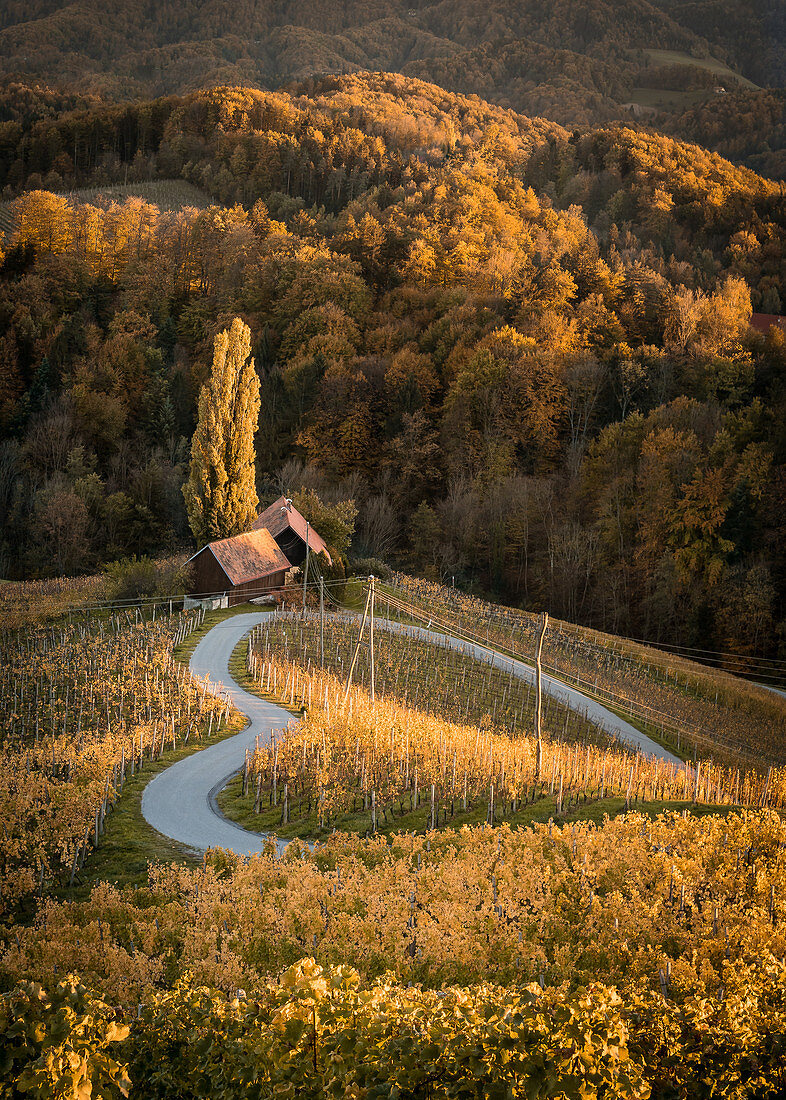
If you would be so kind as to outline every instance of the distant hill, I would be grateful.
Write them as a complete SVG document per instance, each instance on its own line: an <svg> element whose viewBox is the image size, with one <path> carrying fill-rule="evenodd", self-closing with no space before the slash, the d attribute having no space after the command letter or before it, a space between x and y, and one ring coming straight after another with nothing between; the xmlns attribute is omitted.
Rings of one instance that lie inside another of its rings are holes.
<svg viewBox="0 0 786 1100"><path fill-rule="evenodd" d="M184 92L230 84L270 89L320 76L362 70L399 72L572 126L630 118L648 119L656 111L679 114L700 104L712 104L720 82L725 92L742 87L781 87L786 81L786 16L764 0L706 0L690 4L672 0L548 0L440 0L322 0L317 4L296 0L260 0L252 2L184 0L176 6L160 6L144 0L65 0L13 0L0 5L0 79L43 81L54 88L116 100Z"/></svg>
<svg viewBox="0 0 786 1100"><path fill-rule="evenodd" d="M653 124L658 128L717 151L729 159L744 163L758 172L771 177L786 178L786 91L762 89L757 91L741 90L687 107L683 112L653 119Z"/></svg>

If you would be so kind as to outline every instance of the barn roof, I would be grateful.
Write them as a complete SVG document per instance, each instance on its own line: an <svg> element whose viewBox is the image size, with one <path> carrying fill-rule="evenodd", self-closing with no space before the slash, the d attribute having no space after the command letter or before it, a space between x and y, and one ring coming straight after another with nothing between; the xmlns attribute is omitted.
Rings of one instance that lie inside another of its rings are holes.
<svg viewBox="0 0 786 1100"><path fill-rule="evenodd" d="M302 515L286 497L281 496L258 516L253 525L252 529L266 528L275 539L288 528L295 532L304 543L306 539L306 532L307 522ZM311 551L317 553L324 553L332 565L332 559L325 542L314 528L309 526L308 531L308 544Z"/></svg>
<svg viewBox="0 0 786 1100"><path fill-rule="evenodd" d="M751 327L766 334L772 326L780 329L786 332L786 317L778 315L758 313L753 313L750 321Z"/></svg>
<svg viewBox="0 0 786 1100"><path fill-rule="evenodd" d="M191 561L205 551L211 552L221 568L233 585L243 584L283 570L287 570L292 566L267 528L262 527L252 531L210 543L191 558Z"/></svg>

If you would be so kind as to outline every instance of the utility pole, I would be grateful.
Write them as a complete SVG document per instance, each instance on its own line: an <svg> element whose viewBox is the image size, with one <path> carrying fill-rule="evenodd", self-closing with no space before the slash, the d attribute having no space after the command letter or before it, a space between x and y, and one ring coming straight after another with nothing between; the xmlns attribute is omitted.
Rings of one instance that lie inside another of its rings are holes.
<svg viewBox="0 0 786 1100"><path fill-rule="evenodd" d="M307 518L306 523L306 560L303 564L303 615L306 615L306 583L309 578L309 522Z"/></svg>
<svg viewBox="0 0 786 1100"><path fill-rule="evenodd" d="M535 720L537 741L536 754L535 785L540 781L542 761L541 715L542 709L541 657L543 644L548 622L548 613L544 611L540 617L536 651L536 705Z"/></svg>
<svg viewBox="0 0 786 1100"><path fill-rule="evenodd" d="M320 667L324 670L324 580L321 573L319 577L320 597Z"/></svg>
<svg viewBox="0 0 786 1100"><path fill-rule="evenodd" d="M371 684L371 695L372 705L375 701L375 665L374 642L374 619L375 597L375 576L369 576L370 592L370 662Z"/></svg>

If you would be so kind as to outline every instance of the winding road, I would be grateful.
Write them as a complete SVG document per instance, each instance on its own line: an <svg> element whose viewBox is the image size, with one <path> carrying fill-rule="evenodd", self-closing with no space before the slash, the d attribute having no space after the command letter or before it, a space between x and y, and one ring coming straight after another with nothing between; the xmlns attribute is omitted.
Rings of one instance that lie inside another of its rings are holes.
<svg viewBox="0 0 786 1100"><path fill-rule="evenodd" d="M269 838L267 834L249 832L225 818L217 807L216 795L243 766L246 750L253 749L258 736L261 744L269 742L272 731L284 728L292 719L291 713L242 689L232 678L227 664L240 640L273 612L253 612L230 617L214 626L198 644L190 660L191 673L202 679L207 675L215 690L227 691L236 709L247 716L250 723L241 733L203 749L175 763L155 777L144 790L141 809L146 821L161 834L193 849L224 848L244 856L262 851ZM682 766L679 759L599 703L554 677L542 674L543 691L646 754ZM503 656L483 646L422 628L378 619L379 628L449 646L485 661L526 681L534 682L534 669L526 663ZM287 841L276 840L279 853L286 847Z"/></svg>
<svg viewBox="0 0 786 1100"><path fill-rule="evenodd" d="M542 673L542 691L570 709L585 714L590 721L644 754L681 766L683 761L600 703L555 677ZM423 628L386 620L377 620L377 624L393 632L420 638L438 645L446 644L479 660L490 662L493 666L518 678L535 684L535 669L529 664L503 655L480 644L462 640Z"/></svg>
<svg viewBox="0 0 786 1100"><path fill-rule="evenodd" d="M151 780L143 792L141 809L146 821L160 833L189 847L200 850L217 847L228 849L240 855L248 855L262 851L268 839L267 835L246 830L221 815L216 802L216 795L243 766L247 749L253 750L258 735L261 745L269 741L272 731L284 728L292 719L291 712L247 692L234 681L228 669L229 659L240 640L273 612L254 612L230 617L214 626L198 644L190 660L191 674L203 679L206 674L215 690L226 690L235 708L249 718L249 724L242 732L203 749L175 763ZM278 849L283 850L288 842L278 841Z"/></svg>

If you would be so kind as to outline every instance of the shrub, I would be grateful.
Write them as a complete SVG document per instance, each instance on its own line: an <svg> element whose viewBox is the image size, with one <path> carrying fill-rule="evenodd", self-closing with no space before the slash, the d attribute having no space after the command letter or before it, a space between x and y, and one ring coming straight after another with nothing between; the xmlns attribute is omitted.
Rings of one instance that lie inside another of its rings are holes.
<svg viewBox="0 0 786 1100"><path fill-rule="evenodd" d="M360 576L367 577L373 574L376 578L386 581L390 581L393 576L391 568L381 560L374 558L359 558L350 563L349 571L351 576Z"/></svg>
<svg viewBox="0 0 786 1100"><path fill-rule="evenodd" d="M178 556L157 560L144 556L139 558L135 556L110 563L104 570L107 583L107 593L110 599L121 600L131 600L149 597L169 598L187 592L189 587L191 567L183 561L182 556Z"/></svg>

